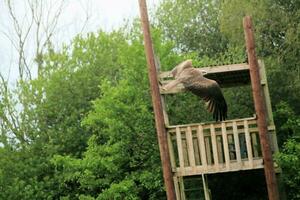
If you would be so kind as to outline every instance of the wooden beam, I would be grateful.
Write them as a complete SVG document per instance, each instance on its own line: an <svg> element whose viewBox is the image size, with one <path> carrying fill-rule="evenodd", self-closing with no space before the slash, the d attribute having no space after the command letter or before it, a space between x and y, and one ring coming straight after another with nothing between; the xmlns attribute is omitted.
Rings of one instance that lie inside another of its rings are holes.
<svg viewBox="0 0 300 200"><path fill-rule="evenodd" d="M241 154L240 145L238 131L236 122L233 122L233 127L234 141L235 145L236 157L237 163L239 163L240 165L241 161Z"/></svg>
<svg viewBox="0 0 300 200"><path fill-rule="evenodd" d="M177 127L184 128L190 126L197 126L202 125L204 130L204 128L210 128L210 125L213 124L215 128L221 128L221 124L222 123L213 121L214 122L210 122L194 123L188 124L174 125L170 125L166 127L169 129L175 129ZM230 120L226 120L226 123L233 122L239 123L239 125L243 125L245 119L246 120L248 121L248 124L256 124L256 117L246 117L248 118L234 119ZM272 128L271 126L270 128Z"/></svg>
<svg viewBox="0 0 300 200"><path fill-rule="evenodd" d="M172 171L175 171L176 167L176 162L174 153L174 149L173 146L171 133L167 133L167 136L169 148L170 159L172 168Z"/></svg>
<svg viewBox="0 0 300 200"><path fill-rule="evenodd" d="M250 167L253 167L253 156L252 149L251 140L248 124L247 120L245 120L244 123L244 127L245 137L246 143L247 155Z"/></svg>
<svg viewBox="0 0 300 200"><path fill-rule="evenodd" d="M215 66L203 67L199 68L199 70L203 70L207 72L207 74L222 73L226 72L239 71L249 70L249 65L246 63L242 63L238 64L233 64L229 65ZM171 71L160 72L159 77L161 79L168 78L170 74Z"/></svg>
<svg viewBox="0 0 300 200"><path fill-rule="evenodd" d="M273 126L273 128L275 129L271 130L268 128L270 136L272 140L272 145L271 147L274 152L278 152L279 151L277 139L273 117L271 102L268 85L266 72L264 63L262 60L258 60L259 67L260 69L261 83L263 90L264 97L266 102L267 115L268 121L268 127Z"/></svg>
<svg viewBox="0 0 300 200"><path fill-rule="evenodd" d="M248 57L248 61L250 68L250 75L253 95L255 108L256 113L260 139L264 161L264 169L266 180L269 200L279 200L279 196L277 183L275 173L272 156L271 150L267 136L268 132L267 118L265 101L263 95L262 88L260 82L260 77L258 63L255 50L255 46L254 35L251 17L247 15L243 20L243 24L245 36L246 45Z"/></svg>
<svg viewBox="0 0 300 200"><path fill-rule="evenodd" d="M210 127L211 138L212 144L213 155L214 163L215 168L218 169L219 167L219 162L217 148L217 143L215 131L215 128L213 124L211 124Z"/></svg>
<svg viewBox="0 0 300 200"><path fill-rule="evenodd" d="M139 4L141 19L144 38L144 43L149 73L148 73L150 84L151 95L155 118L155 122L157 133L160 153L162 164L164 181L166 189L167 199L170 200L176 200L176 194L174 185L170 159L168 146L167 139L166 130L164 122L164 118L162 105L161 98L159 90L157 75L157 69L156 71L154 52L151 39L149 23L147 9L146 0L139 0Z"/></svg>
<svg viewBox="0 0 300 200"><path fill-rule="evenodd" d="M200 148L201 160L201 164L203 167L207 167L207 163L206 154L205 146L204 137L203 128L200 124L197 129L197 133L198 143Z"/></svg>
<svg viewBox="0 0 300 200"><path fill-rule="evenodd" d="M179 166L180 168L184 168L184 163L183 148L181 134L180 128L178 126L176 129L176 138L177 146L178 154L179 162Z"/></svg>
<svg viewBox="0 0 300 200"><path fill-rule="evenodd" d="M229 171L230 166L230 162L229 149L227 135L226 126L225 122L222 122L222 134L223 142L224 154L226 167Z"/></svg>
<svg viewBox="0 0 300 200"><path fill-rule="evenodd" d="M211 198L210 197L210 193L208 187L207 179L205 174L202 174L202 178L203 188L204 192L205 200L210 200Z"/></svg>
<svg viewBox="0 0 300 200"><path fill-rule="evenodd" d="M180 196L181 196L180 192L180 188L179 181L177 176L175 176L174 175L173 180L175 184L175 188L176 196L179 197L177 200L181 200Z"/></svg>
<svg viewBox="0 0 300 200"><path fill-rule="evenodd" d="M192 131L190 126L188 126L187 129L186 135L187 145L188 153L189 163L191 167L195 167L195 158L194 151L193 142Z"/></svg>

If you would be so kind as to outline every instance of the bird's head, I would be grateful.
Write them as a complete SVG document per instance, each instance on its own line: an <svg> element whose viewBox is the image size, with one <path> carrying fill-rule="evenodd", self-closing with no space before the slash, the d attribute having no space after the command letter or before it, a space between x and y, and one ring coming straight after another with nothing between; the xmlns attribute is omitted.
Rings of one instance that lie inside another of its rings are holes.
<svg viewBox="0 0 300 200"><path fill-rule="evenodd" d="M189 60L184 61L179 64L171 71L170 76L171 76L175 78L184 70L188 68L191 68L192 66L192 60L189 59Z"/></svg>
<svg viewBox="0 0 300 200"><path fill-rule="evenodd" d="M200 72L201 72L203 76L207 74L208 72L204 70L200 70Z"/></svg>

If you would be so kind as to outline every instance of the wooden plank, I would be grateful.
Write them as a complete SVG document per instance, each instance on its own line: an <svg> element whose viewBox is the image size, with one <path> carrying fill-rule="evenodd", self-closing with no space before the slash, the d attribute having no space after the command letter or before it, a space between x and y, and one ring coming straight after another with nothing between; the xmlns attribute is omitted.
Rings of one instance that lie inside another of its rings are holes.
<svg viewBox="0 0 300 200"><path fill-rule="evenodd" d="M266 73L264 63L260 60L258 60L259 69L260 79L262 87L264 97L267 111L268 124L274 124L273 118L273 114L272 109L268 86Z"/></svg>
<svg viewBox="0 0 300 200"><path fill-rule="evenodd" d="M195 167L195 158L193 144L192 133L190 125L189 127L188 125L186 133L187 145L188 153L189 163L191 167Z"/></svg>
<svg viewBox="0 0 300 200"><path fill-rule="evenodd" d="M258 62L260 73L261 83L266 106L267 111L268 125L268 129L269 131L269 126L273 126L275 131L275 129L274 122L270 96L269 91L268 84L265 67L264 63L262 60L258 60ZM274 152L278 152L279 151L277 139L276 133L274 130L271 135L272 144L271 148Z"/></svg>
<svg viewBox="0 0 300 200"><path fill-rule="evenodd" d="M184 92L188 91L187 90L182 84L179 84L177 85L172 88L168 90L161 89L163 88L161 86L160 88L160 94L166 95L169 94L174 94ZM227 84L222 84L221 87L224 88L228 88L240 86L244 86L246 84L244 83L233 83L235 84L225 83ZM168 83L170 82L168 81L162 81L163 85L167 84Z"/></svg>
<svg viewBox="0 0 300 200"><path fill-rule="evenodd" d="M229 156L230 160L236 160L236 153L234 145L234 138L233 133L232 131L229 135L227 132L228 143L229 151Z"/></svg>
<svg viewBox="0 0 300 200"><path fill-rule="evenodd" d="M179 166L180 168L184 168L184 162L183 153L182 142L180 129L178 126L176 129L176 138L177 146L179 161Z"/></svg>
<svg viewBox="0 0 300 200"><path fill-rule="evenodd" d="M174 172L176 169L176 164L175 159L174 150L172 142L171 133L169 132L167 132L167 138L169 147L169 151L171 163L172 171Z"/></svg>
<svg viewBox="0 0 300 200"><path fill-rule="evenodd" d="M250 167L250 164L238 165L238 163L234 162L230 164L230 170L227 170L226 167L215 168L214 166L207 166L207 168L203 168L202 166L196 166L195 168L187 167L182 170L178 170L175 174L177 175L175 176L189 176L205 174L213 174L217 173L230 172L243 170L247 170L260 169L264 168L262 159L254 159L253 162L253 167ZM244 161L245 163L249 161Z"/></svg>
<svg viewBox="0 0 300 200"><path fill-rule="evenodd" d="M208 186L207 179L205 176L207 175L203 174L202 173L202 177L203 187L205 200L210 200L210 195Z"/></svg>
<svg viewBox="0 0 300 200"><path fill-rule="evenodd" d="M237 126L236 122L233 122L233 131L234 139L235 147L236 155L237 163L240 163L240 165L242 164L241 159L241 153L240 149L239 138L238 133Z"/></svg>
<svg viewBox="0 0 300 200"><path fill-rule="evenodd" d="M179 181L177 177L178 176L173 176L173 180L175 189L175 193L176 193L177 200L181 200L180 195L180 190Z"/></svg>
<svg viewBox="0 0 300 200"><path fill-rule="evenodd" d="M204 122L202 123L195 123L187 124L175 125L171 125L167 126L168 129L177 128L175 127L185 128L189 126L197 126L202 125L203 127L203 129L208 128L210 128L210 125L213 124L215 128L221 128L221 124L217 122ZM249 125L252 124L256 124L256 117L249 117L247 118L236 119L230 120L226 120L226 123L232 122L236 122L237 125L244 125L244 120L247 120Z"/></svg>
<svg viewBox="0 0 300 200"><path fill-rule="evenodd" d="M161 95L161 100L163 112L165 125L166 126L170 125L169 124L169 119L166 108L165 101L165 95Z"/></svg>
<svg viewBox="0 0 300 200"><path fill-rule="evenodd" d="M225 162L223 158L223 148L222 137L218 135L216 135L217 149L218 159L219 163L223 163Z"/></svg>
<svg viewBox="0 0 300 200"><path fill-rule="evenodd" d="M244 128L246 143L247 151L248 159L250 167L253 167L253 157L251 143L251 139L250 134L248 128L248 124L247 120L244 120Z"/></svg>
<svg viewBox="0 0 300 200"><path fill-rule="evenodd" d="M202 70L203 70L207 72L207 74L221 73L225 72L238 71L249 70L249 65L246 63L242 63L238 64L233 64L229 65L215 66L203 67L197 69ZM161 72L158 77L162 79L170 77L170 72L172 71L164 71L166 72ZM196 66L195 68L197 68Z"/></svg>
<svg viewBox="0 0 300 200"><path fill-rule="evenodd" d="M211 124L210 127L211 136L212 146L213 154L214 162L214 166L217 168L219 168L219 163L217 149L217 144L216 140L215 129L213 124Z"/></svg>
<svg viewBox="0 0 300 200"><path fill-rule="evenodd" d="M183 178L184 177L178 177L180 188L180 194L181 200L186 200L185 191L184 183Z"/></svg>
<svg viewBox="0 0 300 200"><path fill-rule="evenodd" d="M202 125L199 125L197 129L197 136L200 149L201 159L201 163L203 167L207 167L206 153L205 148L204 138L203 129Z"/></svg>
<svg viewBox="0 0 300 200"><path fill-rule="evenodd" d="M204 137L205 146L206 152L207 163L208 165L212 165L213 163L213 157L211 151L212 153L211 141L210 143L211 136L207 137Z"/></svg>
<svg viewBox="0 0 300 200"><path fill-rule="evenodd" d="M230 167L230 161L229 148L227 136L226 131L226 126L225 122L222 122L222 133L223 143L224 153L226 168L229 169Z"/></svg>
<svg viewBox="0 0 300 200"><path fill-rule="evenodd" d="M193 147L194 148L195 162L196 165L201 165L201 160L200 149L197 135L197 130L196 130L192 130ZM196 131L196 133L194 132L195 131Z"/></svg>
<svg viewBox="0 0 300 200"><path fill-rule="evenodd" d="M253 155L254 158L259 157L258 147L259 145L257 139L257 134L255 133L250 133L252 143Z"/></svg>
<svg viewBox="0 0 300 200"><path fill-rule="evenodd" d="M160 95L161 99L162 108L163 112L164 120L166 126L169 125L169 120L168 115L166 110L165 101L165 95ZM157 71L158 75L160 73L161 67L159 58L156 55L155 57L155 64ZM161 79L160 80L158 76L159 82L163 81Z"/></svg>
<svg viewBox="0 0 300 200"><path fill-rule="evenodd" d="M189 161L187 145L187 140L185 134L186 134L186 130L183 134L181 131L182 143L182 150L183 154L184 164L185 167L189 166ZM183 136L184 134L184 138Z"/></svg>

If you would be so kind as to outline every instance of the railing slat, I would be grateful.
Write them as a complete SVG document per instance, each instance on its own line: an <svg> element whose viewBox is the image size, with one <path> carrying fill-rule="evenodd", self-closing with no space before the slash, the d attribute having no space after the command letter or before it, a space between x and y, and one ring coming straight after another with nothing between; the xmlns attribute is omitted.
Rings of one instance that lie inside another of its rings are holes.
<svg viewBox="0 0 300 200"><path fill-rule="evenodd" d="M253 167L253 157L251 145L251 139L248 127L248 123L247 120L244 120L244 127L245 135L246 143L247 151L248 159L250 167Z"/></svg>
<svg viewBox="0 0 300 200"><path fill-rule="evenodd" d="M211 139L210 141L211 137L211 136L209 137L205 137L204 139L206 152L204 153L206 153L207 163L208 165L212 165L213 163L213 157L212 152Z"/></svg>
<svg viewBox="0 0 300 200"><path fill-rule="evenodd" d="M199 142L198 142L200 147L201 161L201 163L203 167L207 167L206 153L205 148L204 138L203 129L202 125L199 125L197 131L197 137Z"/></svg>
<svg viewBox="0 0 300 200"><path fill-rule="evenodd" d="M175 187L175 192L177 197L180 197L180 190L179 181L177 176L173 176L173 179Z"/></svg>
<svg viewBox="0 0 300 200"><path fill-rule="evenodd" d="M179 162L179 166L182 170L184 167L184 162L183 153L182 142L180 128L178 127L176 127L176 139L178 152Z"/></svg>
<svg viewBox="0 0 300 200"><path fill-rule="evenodd" d="M224 152L223 153L223 149L222 134L220 138L220 136L216 134L217 149L218 159L219 163L225 163L223 154Z"/></svg>
<svg viewBox="0 0 300 200"><path fill-rule="evenodd" d="M176 168L176 164L174 152L174 148L173 147L171 134L172 133L168 132L167 137L169 148L170 159L171 163L172 170L173 172Z"/></svg>
<svg viewBox="0 0 300 200"><path fill-rule="evenodd" d="M189 163L191 167L195 167L195 158L193 144L192 133L191 128L189 125L187 128L186 135L187 143L188 155L189 159Z"/></svg>
<svg viewBox="0 0 300 200"><path fill-rule="evenodd" d="M226 126L225 122L222 122L222 132L223 142L224 154L226 167L229 171L230 166L230 162L229 151L228 147L229 149L228 143L226 131Z"/></svg>
<svg viewBox="0 0 300 200"><path fill-rule="evenodd" d="M214 164L216 168L219 168L219 162L218 158L217 145L216 138L215 129L213 124L211 124L210 127L211 136L212 146L213 152Z"/></svg>
<svg viewBox="0 0 300 200"><path fill-rule="evenodd" d="M248 119L242 119L222 122L209 124L204 124L182 125L167 127L168 131L168 143L170 151L170 157L174 174L178 177L209 173L214 173L230 171L245 170L263 168L262 159L259 151L256 146L259 142L256 135L257 133L256 120ZM176 139L177 149L175 148L174 139ZM175 154L174 151L178 151ZM244 152L242 156L242 151Z"/></svg>
<svg viewBox="0 0 300 200"><path fill-rule="evenodd" d="M241 165L241 154L239 141L239 137L237 128L237 124L234 120L233 125L233 131L234 139L235 147L236 155L237 163L240 163Z"/></svg>
<svg viewBox="0 0 300 200"><path fill-rule="evenodd" d="M249 134L251 135L252 143L253 155L254 153L253 157L259 157L258 147L257 149L258 145L257 137L256 133L251 133L253 134Z"/></svg>

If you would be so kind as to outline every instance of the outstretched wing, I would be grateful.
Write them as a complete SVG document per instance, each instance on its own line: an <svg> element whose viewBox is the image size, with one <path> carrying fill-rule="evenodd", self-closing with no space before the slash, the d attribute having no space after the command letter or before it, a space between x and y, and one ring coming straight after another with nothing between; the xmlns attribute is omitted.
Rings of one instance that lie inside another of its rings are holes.
<svg viewBox="0 0 300 200"><path fill-rule="evenodd" d="M220 88L217 82L213 80L208 79L204 77L198 77L190 79L188 81L184 83L185 88L201 98L206 102L207 108L209 112L213 113L213 116L216 121L220 120L221 121L226 120L227 116L227 104Z"/></svg>
<svg viewBox="0 0 300 200"><path fill-rule="evenodd" d="M192 68L192 60L187 60L185 61L184 61L179 64L175 67L174 68L171 72L172 76L176 79L179 77L180 77L181 74L184 70L188 68Z"/></svg>

